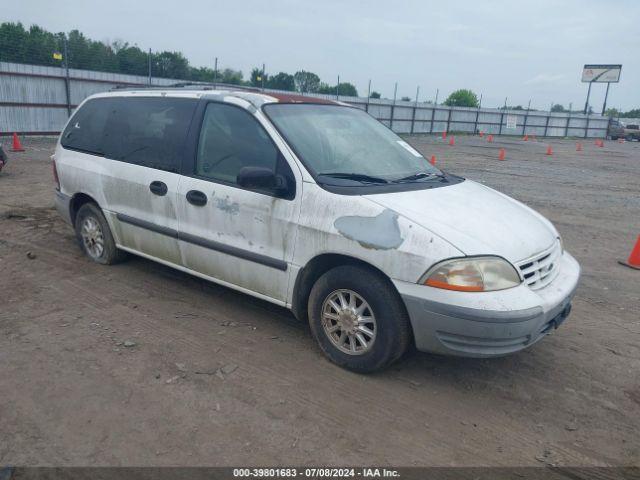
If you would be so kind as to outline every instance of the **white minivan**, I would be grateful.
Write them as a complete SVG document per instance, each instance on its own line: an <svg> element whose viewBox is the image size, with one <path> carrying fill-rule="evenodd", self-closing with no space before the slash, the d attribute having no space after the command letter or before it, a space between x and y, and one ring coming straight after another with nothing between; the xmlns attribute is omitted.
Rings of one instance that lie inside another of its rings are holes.
<svg viewBox="0 0 640 480"><path fill-rule="evenodd" d="M321 350L336 364L361 373L377 370L400 358L412 343L421 351L473 357L491 357L515 352L530 346L555 329L568 316L581 271L577 262L564 248L559 233L547 219L526 206L486 186L437 169L401 138L362 110L341 103L299 96L243 91L221 91L200 87L122 90L91 96L81 104L62 132L53 157L58 211L75 229L80 244L90 259L106 265L120 260L127 251L291 309L297 318L308 321Z"/></svg>

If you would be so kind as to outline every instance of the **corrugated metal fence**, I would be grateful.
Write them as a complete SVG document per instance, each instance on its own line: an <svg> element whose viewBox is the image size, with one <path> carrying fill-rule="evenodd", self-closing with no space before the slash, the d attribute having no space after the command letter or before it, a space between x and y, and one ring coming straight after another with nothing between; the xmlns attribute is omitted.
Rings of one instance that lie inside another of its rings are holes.
<svg viewBox="0 0 640 480"><path fill-rule="evenodd" d="M340 96L340 100L364 110L398 133L483 132L492 134L603 138L607 133L608 118L596 115L553 113L538 111L464 108L403 101L394 102L386 99L374 99ZM70 69L68 85L65 71L60 68L0 62L0 135L18 132L24 134L52 134L59 133L72 110L87 96L112 89L116 85L140 86L149 85L148 77ZM177 79L166 79L153 77L150 83L156 86L170 85L182 81ZM308 95L318 97L335 99L335 96L315 94Z"/></svg>

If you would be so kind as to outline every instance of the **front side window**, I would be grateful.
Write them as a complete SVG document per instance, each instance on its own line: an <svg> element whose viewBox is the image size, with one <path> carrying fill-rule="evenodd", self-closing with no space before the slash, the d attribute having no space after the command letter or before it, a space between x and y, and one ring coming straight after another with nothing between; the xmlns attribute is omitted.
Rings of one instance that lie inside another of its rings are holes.
<svg viewBox="0 0 640 480"><path fill-rule="evenodd" d="M426 182L442 178L442 173L428 162L423 156L398 136L372 117L359 109L334 105L302 104L274 104L265 105L264 111L277 128L284 136L314 176L323 184L345 185L345 181L369 185L411 182Z"/></svg>
<svg viewBox="0 0 640 480"><path fill-rule="evenodd" d="M220 103L209 103L206 108L199 139L196 166L196 174L201 177L233 184L237 183L237 175L243 167L259 167L266 168L274 172L278 169L279 152L262 126L246 111L238 107Z"/></svg>

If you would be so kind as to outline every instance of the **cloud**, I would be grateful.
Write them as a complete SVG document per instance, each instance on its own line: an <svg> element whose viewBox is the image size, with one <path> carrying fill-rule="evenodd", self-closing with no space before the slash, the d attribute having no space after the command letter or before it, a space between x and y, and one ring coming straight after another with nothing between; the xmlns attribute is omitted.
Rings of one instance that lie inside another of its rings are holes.
<svg viewBox="0 0 640 480"><path fill-rule="evenodd" d="M525 85L540 86L544 86L554 84L564 83L567 78L566 74L559 74L541 73L523 82Z"/></svg>

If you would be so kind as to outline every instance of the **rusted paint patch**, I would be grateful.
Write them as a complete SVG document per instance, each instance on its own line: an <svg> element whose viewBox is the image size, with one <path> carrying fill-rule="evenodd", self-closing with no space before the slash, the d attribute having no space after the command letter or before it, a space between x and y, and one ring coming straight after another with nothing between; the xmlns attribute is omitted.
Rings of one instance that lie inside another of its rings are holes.
<svg viewBox="0 0 640 480"><path fill-rule="evenodd" d="M356 241L362 246L369 249L380 249L385 250L398 248L403 242L398 222L398 214L390 209L386 209L378 215L374 217L350 216L344 216L335 220L334 225L337 230L344 236L349 239Z"/></svg>

